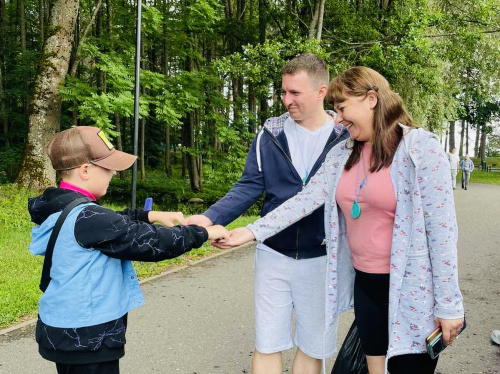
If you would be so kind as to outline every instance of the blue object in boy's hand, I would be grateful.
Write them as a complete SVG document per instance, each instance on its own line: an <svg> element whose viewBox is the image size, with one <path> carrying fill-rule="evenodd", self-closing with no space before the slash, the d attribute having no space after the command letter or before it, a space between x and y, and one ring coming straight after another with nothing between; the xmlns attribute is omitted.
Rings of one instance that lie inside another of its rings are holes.
<svg viewBox="0 0 500 374"><path fill-rule="evenodd" d="M146 198L144 206L144 211L151 211L152 209L153 201L152 197L147 197L149 198Z"/></svg>

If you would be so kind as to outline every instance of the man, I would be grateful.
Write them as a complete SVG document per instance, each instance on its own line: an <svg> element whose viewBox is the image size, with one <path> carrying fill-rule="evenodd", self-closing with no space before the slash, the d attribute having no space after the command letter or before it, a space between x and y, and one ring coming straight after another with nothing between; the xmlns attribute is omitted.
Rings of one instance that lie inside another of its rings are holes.
<svg viewBox="0 0 500 374"><path fill-rule="evenodd" d="M322 360L332 355L335 345L331 331L325 331L326 247L324 243L324 210L321 208L258 246L255 257L254 283L256 330L256 347L253 357L252 374L283 373L281 352L293 347L293 342L298 346L293 366L293 373L320 373ZM226 225L242 214L265 192L265 197L261 216L273 210L302 189L322 164L328 151L339 142L349 137L347 131L340 126L335 125L335 113L324 109L324 99L329 81L329 76L326 63L313 54L306 54L297 57L287 63L282 70L282 100L289 112L277 117L268 119L251 145L242 177L224 197L201 215L189 217L187 223L206 227L215 224ZM291 338L291 316L295 307L296 328L294 342Z"/></svg>
<svg viewBox="0 0 500 374"><path fill-rule="evenodd" d="M456 189L456 179L458 171L460 160L455 147L453 148L452 148L450 153L447 154L450 165L452 184L453 189Z"/></svg>
<svg viewBox="0 0 500 374"><path fill-rule="evenodd" d="M470 159L468 154L466 154L464 159L460 162L460 167L462 171L462 189L468 190L467 189L467 188L470 178L470 174L474 169L474 165L472 160Z"/></svg>

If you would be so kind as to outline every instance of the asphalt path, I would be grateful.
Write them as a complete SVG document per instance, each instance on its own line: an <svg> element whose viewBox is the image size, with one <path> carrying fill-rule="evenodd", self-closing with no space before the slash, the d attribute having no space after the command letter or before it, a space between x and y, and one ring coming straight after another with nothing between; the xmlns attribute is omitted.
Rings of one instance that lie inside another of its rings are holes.
<svg viewBox="0 0 500 374"><path fill-rule="evenodd" d="M122 374L140 373L223 374L250 373L254 337L253 304L253 268L254 246L250 245L230 251L182 269L171 272L147 282L142 285L147 305L130 312L126 354L120 363ZM487 374L500 373L500 347L492 344L489 337L493 329L500 329L500 186L471 184L468 191L459 189L455 191L455 197L459 227L459 258L460 284L465 300L467 327L453 347L447 348L441 355L436 373L445 374ZM55 373L54 365L38 356L33 324L6 333L0 332L0 373L16 374L25 373ZM346 312L340 317L339 338L340 344L352 321L352 312ZM290 350L284 353L284 372L291 373L294 351ZM333 358L327 361L328 373L333 365Z"/></svg>

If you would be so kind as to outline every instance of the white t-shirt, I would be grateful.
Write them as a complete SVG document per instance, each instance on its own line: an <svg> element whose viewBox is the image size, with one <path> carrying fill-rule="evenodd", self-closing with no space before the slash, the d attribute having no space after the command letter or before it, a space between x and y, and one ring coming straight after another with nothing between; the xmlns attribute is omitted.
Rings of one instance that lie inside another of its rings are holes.
<svg viewBox="0 0 500 374"><path fill-rule="evenodd" d="M310 131L299 125L291 118L288 118L284 125L284 130L287 140L292 161L294 166L301 178L305 181L311 172L311 170L324 149L333 129L335 124L333 119L320 128L314 131Z"/></svg>
<svg viewBox="0 0 500 374"><path fill-rule="evenodd" d="M450 169L458 170L458 164L460 160L458 154L456 153L448 153L448 158L450 165Z"/></svg>

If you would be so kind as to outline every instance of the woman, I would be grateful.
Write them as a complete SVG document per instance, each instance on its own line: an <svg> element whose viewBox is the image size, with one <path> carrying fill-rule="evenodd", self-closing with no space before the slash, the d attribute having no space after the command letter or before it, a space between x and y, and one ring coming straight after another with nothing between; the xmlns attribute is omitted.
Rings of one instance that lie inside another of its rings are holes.
<svg viewBox="0 0 500 374"><path fill-rule="evenodd" d="M248 227L234 230L230 239L223 246L237 245L253 239L262 241L325 204L326 242L329 260L326 296L329 302L325 312L325 323L331 328L337 329L338 314L354 306L357 324L371 374L385 373L389 370L391 374L433 373L437 363L426 354L425 339L437 325L441 325L445 344L452 344L462 327L464 312L457 274L457 228L449 165L445 154L436 136L414 125L399 96L391 90L386 79L372 69L354 66L330 82L327 98L337 111L337 121L347 127L351 137L331 150L323 165L303 191Z"/></svg>

